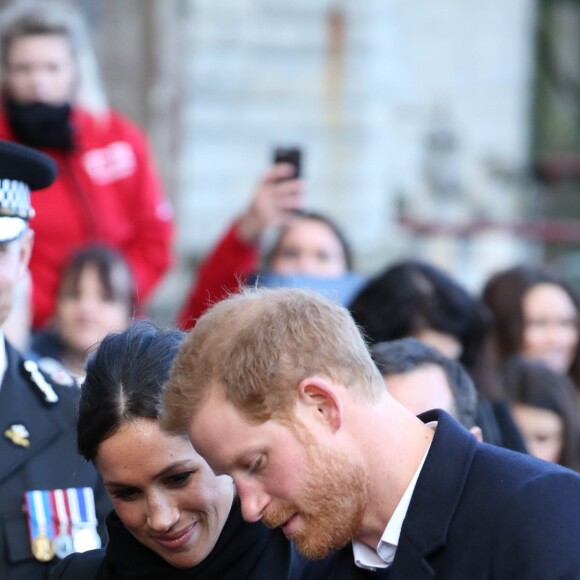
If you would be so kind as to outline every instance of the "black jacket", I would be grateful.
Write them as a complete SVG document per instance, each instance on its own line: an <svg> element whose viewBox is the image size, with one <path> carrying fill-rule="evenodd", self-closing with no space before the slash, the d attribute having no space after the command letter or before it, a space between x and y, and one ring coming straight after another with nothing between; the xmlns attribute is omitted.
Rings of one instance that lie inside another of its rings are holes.
<svg viewBox="0 0 580 580"><path fill-rule="evenodd" d="M434 580L580 580L580 475L562 467L494 446L480 443L445 413L430 411L419 416L425 422L439 420L432 444L417 482L401 531L400 540L391 569L374 573L355 567L351 544L324 560L310 564L305 579L341 580L345 579Z"/></svg>
<svg viewBox="0 0 580 580"><path fill-rule="evenodd" d="M271 530L259 523L247 523L243 521L239 504L236 499L215 548L199 565L189 569L175 568L137 540L128 532L114 511L107 517L109 540L108 549L78 554L74 554L65 559L52 575L51 580L74 580L79 577L85 580L284 580L293 580L299 577L303 561L294 551L291 545L279 530Z"/></svg>
<svg viewBox="0 0 580 580"><path fill-rule="evenodd" d="M53 561L46 563L36 561L31 552L26 518L23 508L25 492L36 489L55 489L73 487L93 487L98 517L102 523L106 514L110 509L110 503L100 478L94 467L80 456L76 449L76 410L79 394L78 387L51 383L59 399L56 403L47 403L41 391L24 368L24 360L16 350L6 342L6 350L8 366L0 390L0 579L5 580L42 580L48 578L50 571L59 561L56 557ZM15 444L8 435L13 425L23 426L28 432L29 447Z"/></svg>

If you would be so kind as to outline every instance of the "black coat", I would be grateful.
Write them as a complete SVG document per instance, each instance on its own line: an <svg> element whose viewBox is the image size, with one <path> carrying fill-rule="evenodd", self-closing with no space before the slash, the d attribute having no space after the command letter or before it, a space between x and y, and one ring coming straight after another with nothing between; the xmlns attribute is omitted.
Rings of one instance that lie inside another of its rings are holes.
<svg viewBox="0 0 580 580"><path fill-rule="evenodd" d="M565 580L580 579L580 476L567 469L498 447L480 443L445 413L432 411L419 416L426 422L439 420L432 444L417 482L401 531L400 540L391 569L374 573L357 568L354 563L351 544L321 562L310 564L304 578L330 580L352 579L427 580Z"/></svg>
<svg viewBox="0 0 580 580"><path fill-rule="evenodd" d="M299 577L303 561L295 552L280 530L271 530L259 523L247 523L243 521L239 504L236 500L215 546L209 555L198 565L189 569L179 569L172 566L137 540L128 532L114 512L107 517L107 528L109 535L109 543L107 549L72 555L66 558L51 576L51 580L74 580L79 577L85 580L287 580L293 580Z"/></svg>
<svg viewBox="0 0 580 580"><path fill-rule="evenodd" d="M51 383L59 398L57 403L46 403L44 397L23 366L24 360L15 349L6 342L6 352L8 365L0 391L0 580L47 580L51 569L60 561L56 558L48 563L36 562L31 552L26 517L23 511L24 492L36 489L55 489L71 487L93 487L98 519L103 522L106 513L110 510L110 504L103 485L94 467L80 456L76 449L76 410L79 394L77 385L67 386ZM29 433L29 447L14 444L4 433L13 425L23 425Z"/></svg>
<svg viewBox="0 0 580 580"><path fill-rule="evenodd" d="M54 330L44 329L34 334L31 339L31 356L38 359L47 358L53 359L64 365L63 360L63 345L60 336Z"/></svg>

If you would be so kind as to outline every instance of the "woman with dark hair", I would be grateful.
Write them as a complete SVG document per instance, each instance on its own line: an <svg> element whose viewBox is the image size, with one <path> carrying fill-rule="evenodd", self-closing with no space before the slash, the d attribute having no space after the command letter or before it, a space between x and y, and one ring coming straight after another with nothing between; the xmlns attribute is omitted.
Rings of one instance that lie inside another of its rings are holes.
<svg viewBox="0 0 580 580"><path fill-rule="evenodd" d="M563 465L578 471L580 467L580 419L576 410L575 392L572 384L566 376L551 369L544 364L520 357L513 357L505 366L502 376L505 389L512 406L513 416L523 436L529 453L537 457Z"/></svg>
<svg viewBox="0 0 580 580"><path fill-rule="evenodd" d="M485 441L520 451L525 449L522 439L514 424L507 404L495 376L487 373L483 363L484 343L490 319L484 306L446 273L432 265L417 260L405 260L387 268L369 281L356 296L349 308L353 317L371 344L409 337L413 337L436 348L446 356L460 361L472 377L480 396L477 423L481 428Z"/></svg>
<svg viewBox="0 0 580 580"><path fill-rule="evenodd" d="M518 355L541 362L553 370L568 375L578 391L580 387L580 316L580 304L577 294L563 278L543 267L531 266L517 266L499 272L492 276L483 288L482 299L493 315L493 324L490 339L490 356L495 367L500 369L511 357Z"/></svg>
<svg viewBox="0 0 580 580"><path fill-rule="evenodd" d="M357 295L350 306L350 310L355 320L364 331L367 338L372 344L406 337L414 337L437 348L445 355L458 360L470 371L478 364L487 328L488 320L484 309L468 292L443 271L429 264L413 260L405 260L389 267L369 281Z"/></svg>
<svg viewBox="0 0 580 580"><path fill-rule="evenodd" d="M73 255L62 276L59 289L55 317L51 325L34 336L31 345L32 350L39 358L39 366L52 375L62 365L67 372L79 378L84 377L84 362L87 355L108 332L125 330L134 314L135 304L134 296L135 290L132 274L124 258L116 251L105 246L93 245L80 250Z"/></svg>
<svg viewBox="0 0 580 580"><path fill-rule="evenodd" d="M186 435L169 434L161 430L158 422L161 391L184 335L178 330L161 330L150 321L134 322L124 333L108 335L88 361L86 378L81 394L78 423L78 447L81 454L97 466L113 503L114 510L107 519L109 541L106 550L70 556L58 568L53 578L152 579L236 580L298 577L299 561L281 531L268 529L260 523L244 523L230 476L216 476L202 457L195 451Z"/></svg>
<svg viewBox="0 0 580 580"><path fill-rule="evenodd" d="M303 181L291 177L292 166L278 163L268 170L258 185L248 207L227 231L200 266L196 274L196 280L178 317L178 323L184 329L190 328L208 307L235 292L244 284L256 284L266 286L304 287L319 290L347 305L363 282L363 278L353 273L353 261L351 249L345 236L338 225L323 213L301 210ZM262 244L268 230L273 227L279 228L278 235L270 251L262 254ZM263 257L263 268L259 268Z"/></svg>
<svg viewBox="0 0 580 580"><path fill-rule="evenodd" d="M299 273L333 277L353 270L353 260L351 248L344 234L337 224L328 216L316 211L296 210L292 220L287 226L281 229L271 250L265 258L265 267L281 274L290 274ZM314 240L321 239L324 235L327 239L326 244L320 244L308 252L303 241L310 241L314 245Z"/></svg>

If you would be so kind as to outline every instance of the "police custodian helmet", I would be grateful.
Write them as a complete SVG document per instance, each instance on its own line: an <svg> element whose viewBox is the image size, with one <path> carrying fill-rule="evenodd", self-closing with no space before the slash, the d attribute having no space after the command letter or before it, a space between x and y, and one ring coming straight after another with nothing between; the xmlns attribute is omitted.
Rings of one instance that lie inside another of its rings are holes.
<svg viewBox="0 0 580 580"><path fill-rule="evenodd" d="M0 140L0 243L10 242L21 236L26 229L28 220L35 215L30 202L30 191L42 189L52 184L56 177L56 164L50 157L34 149L16 143Z"/></svg>

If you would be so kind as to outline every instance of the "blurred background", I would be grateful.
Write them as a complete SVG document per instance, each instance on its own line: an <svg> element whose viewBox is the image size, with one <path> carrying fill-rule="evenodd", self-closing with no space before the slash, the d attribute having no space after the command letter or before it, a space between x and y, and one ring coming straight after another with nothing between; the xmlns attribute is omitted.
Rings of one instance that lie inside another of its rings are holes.
<svg viewBox="0 0 580 580"><path fill-rule="evenodd" d="M140 124L150 137L160 171L177 214L176 264L156 294L153 309L158 319L171 320L178 306L176 295L185 293L196 265L237 213L246 205L256 181L270 162L274 145L293 144L303 147L308 206L331 214L352 240L358 270L370 274L397 258L422 257L443 268L475 292L492 272L519 261L552 263L580 285L580 204L576 201L580 190L580 0L437 0L83 0L70 0L89 21L111 104Z"/></svg>

